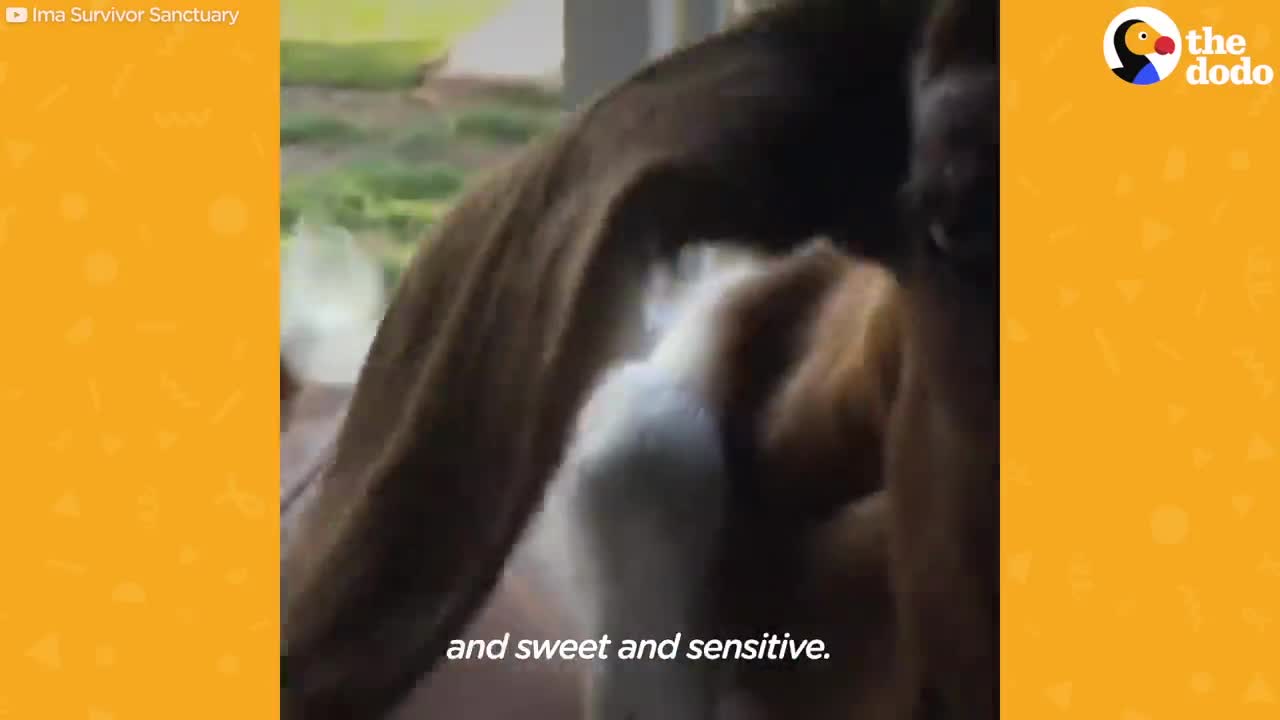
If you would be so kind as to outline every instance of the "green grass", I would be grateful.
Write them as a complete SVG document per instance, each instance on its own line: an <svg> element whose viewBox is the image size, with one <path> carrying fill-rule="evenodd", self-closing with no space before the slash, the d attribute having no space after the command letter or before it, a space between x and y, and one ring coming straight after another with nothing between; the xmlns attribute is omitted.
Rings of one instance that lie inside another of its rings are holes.
<svg viewBox="0 0 1280 720"><path fill-rule="evenodd" d="M469 155L463 148L513 148L552 128L560 118L560 113L511 104L495 103L472 110L465 110L453 116L438 115L396 130L370 130L335 115L310 113L284 114L281 132L282 144L309 147L341 147L346 159L339 158L337 166L309 175L289 178L282 186L281 227L288 230L303 213L320 221L333 222L353 230L379 228L408 239L434 224L464 189L470 168L455 166L454 161Z"/></svg>
<svg viewBox="0 0 1280 720"><path fill-rule="evenodd" d="M506 0L367 0L358 3L347 0L282 0L281 80L284 85L309 85L369 89L389 89L411 87L420 82L424 66L440 60L456 37L477 27L505 5Z"/></svg>
<svg viewBox="0 0 1280 720"><path fill-rule="evenodd" d="M555 126L555 118L544 112L537 112L511 107L501 106L471 110L463 113L455 120L455 132L459 137L512 145L522 145Z"/></svg>
<svg viewBox="0 0 1280 720"><path fill-rule="evenodd" d="M433 124L427 127L410 129L401 133L391 140L391 152L405 161L414 163L435 161L448 155L455 141L454 136L449 129L441 124Z"/></svg>
<svg viewBox="0 0 1280 720"><path fill-rule="evenodd" d="M340 226L356 233L372 233L383 238L378 255L390 279L397 276L418 243L443 217L465 189L470 173L482 170L465 164L470 155L464 148L512 148L551 128L560 119L561 112L498 101L450 116L441 114L394 130L371 131L335 117L311 114L286 115L282 123L282 141L308 147L332 147L341 144L344 157L337 165L310 175L292 177L283 182L280 219L282 236L286 236L299 219Z"/></svg>
<svg viewBox="0 0 1280 720"><path fill-rule="evenodd" d="M441 41L371 42L349 44L335 44L301 41L281 41L281 85L306 85L356 89L383 90L415 87L421 80L426 62L441 55L446 46Z"/></svg>
<svg viewBox="0 0 1280 720"><path fill-rule="evenodd" d="M281 228L286 231L302 216L321 222L331 222L351 230L382 230L401 241L412 241L440 220L454 199L463 190L464 176L460 170L446 165L434 164L416 166L380 161L367 161L348 165L324 174L284 183L281 202Z"/></svg>
<svg viewBox="0 0 1280 720"><path fill-rule="evenodd" d="M438 200L451 197L461 191L463 184L462 174L458 169L441 165L412 166L389 163L370 164L349 168L351 176L357 184L376 196L396 200Z"/></svg>
<svg viewBox="0 0 1280 720"><path fill-rule="evenodd" d="M352 144L365 140L369 135L368 131L334 115L306 114L283 117L281 127L281 145L291 145L306 144L331 146Z"/></svg>

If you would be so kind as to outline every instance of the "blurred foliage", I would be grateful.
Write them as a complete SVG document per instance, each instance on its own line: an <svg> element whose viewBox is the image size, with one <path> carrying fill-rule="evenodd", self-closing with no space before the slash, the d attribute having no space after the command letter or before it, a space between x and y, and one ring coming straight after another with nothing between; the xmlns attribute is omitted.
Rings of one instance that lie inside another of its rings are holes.
<svg viewBox="0 0 1280 720"><path fill-rule="evenodd" d="M442 41L372 42L348 44L339 44L302 41L281 41L281 85L311 85L341 88L368 89L389 89L412 88L421 82L425 65L442 53L446 46Z"/></svg>
<svg viewBox="0 0 1280 720"><path fill-rule="evenodd" d="M377 89L412 87L420 82L424 67L442 59L450 44L456 37L477 27L503 7L505 0L343 0L281 0L281 66L282 84Z"/></svg>
<svg viewBox="0 0 1280 720"><path fill-rule="evenodd" d="M506 0L346 0L280 0L282 39L334 43L451 38L476 27L506 5Z"/></svg>
<svg viewBox="0 0 1280 720"><path fill-rule="evenodd" d="M355 143L365 139L369 134L366 130L338 116L314 114L305 114L282 118L281 129L281 145L309 144L331 146Z"/></svg>
<svg viewBox="0 0 1280 720"><path fill-rule="evenodd" d="M407 162L432 162L447 158L454 149L457 139L444 122L421 128L414 128L403 132L390 140L390 152Z"/></svg>
<svg viewBox="0 0 1280 720"><path fill-rule="evenodd" d="M471 110L460 115L455 122L455 128L458 135L464 138L472 138L492 141L505 144L523 144L555 126L555 119L544 112L535 112L503 106Z"/></svg>
<svg viewBox="0 0 1280 720"><path fill-rule="evenodd" d="M449 206L449 201L461 191L464 181L462 171L443 165L410 165L391 162L363 162L349 164L328 172L287 181L282 189L281 208L282 229L292 226L300 217L333 223L351 230L381 229L403 240L418 235L436 223Z"/></svg>
<svg viewBox="0 0 1280 720"><path fill-rule="evenodd" d="M452 41L495 15L509 0L387 0L356 3L349 0L282 0L282 85L300 86L296 110L286 103L281 118L281 144L288 152L281 196L281 237L284 244L300 220L344 227L377 256L389 281L394 282L424 236L437 224L467 186L468 179L518 147L554 127L562 115L559 94L536 86L504 85L484 88L478 96L446 101L439 109L404 110L397 102L387 103L392 111L354 110L346 101L330 102L326 89L372 91L366 98L376 109L381 92L398 93L421 85L425 68L444 60Z"/></svg>
<svg viewBox="0 0 1280 720"><path fill-rule="evenodd" d="M283 115L281 142L296 149L343 147L352 155L320 171L285 179L282 189L281 229L292 226L302 214L317 215L350 229L383 228L407 240L436 221L466 185L466 177L480 167L467 167L454 159L462 155L495 155L505 147L522 145L554 127L561 113L508 104L490 104L474 110L462 110L451 117L443 114L419 125L394 132L373 132L334 115L309 114Z"/></svg>

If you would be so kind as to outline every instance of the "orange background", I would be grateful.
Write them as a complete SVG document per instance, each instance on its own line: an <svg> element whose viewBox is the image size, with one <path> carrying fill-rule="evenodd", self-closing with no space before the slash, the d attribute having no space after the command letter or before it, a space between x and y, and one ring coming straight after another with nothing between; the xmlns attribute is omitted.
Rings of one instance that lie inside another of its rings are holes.
<svg viewBox="0 0 1280 720"><path fill-rule="evenodd" d="M243 10L238 26L0 26L0 295L6 341L0 356L0 473L5 489L0 544L0 718L273 718L277 706L277 537L278 27L274 6L226 2ZM1275 275L1280 242L1275 223L1280 106L1273 87L1190 88L1178 77L1142 89L1113 78L1101 57L1102 32L1122 3L1008 3L1004 11L1004 472L1003 703L1009 718L1271 718L1280 708L1280 311ZM1254 61L1280 66L1280 7L1270 2L1235 2L1229 7L1172 1L1161 5L1185 31L1203 24L1247 36Z"/></svg>
<svg viewBox="0 0 1280 720"><path fill-rule="evenodd" d="M274 4L225 1L201 6L242 9L238 25L0 25L0 400L4 421L0 443L0 719L273 718L278 707L277 647L278 309L278 16ZM202 7L175 1L139 4L84 1L82 8Z"/></svg>
<svg viewBox="0 0 1280 720"><path fill-rule="evenodd" d="M1273 87L1190 87L1180 73L1152 87L1129 86L1112 75L1102 56L1103 32L1126 3L1006 3L1002 16L1003 196L1003 705L1005 718L1083 718L1105 720L1280 718L1280 360L1280 299L1277 284L1280 195L1280 102ZM1280 3L1154 2L1186 32L1202 25L1246 36L1254 62L1280 66ZM1192 61L1184 51L1180 71Z"/></svg>

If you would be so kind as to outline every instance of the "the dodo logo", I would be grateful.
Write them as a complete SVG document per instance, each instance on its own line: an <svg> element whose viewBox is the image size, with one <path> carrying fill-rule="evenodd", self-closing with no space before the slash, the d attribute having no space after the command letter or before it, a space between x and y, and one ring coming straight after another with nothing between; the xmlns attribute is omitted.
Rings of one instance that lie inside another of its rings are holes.
<svg viewBox="0 0 1280 720"><path fill-rule="evenodd" d="M1175 23L1164 13L1151 7L1135 7L1123 11L1112 20L1106 31L1103 48L1106 61L1116 76L1134 85L1151 85L1167 78L1176 70L1182 51L1180 33Z"/></svg>
<svg viewBox="0 0 1280 720"><path fill-rule="evenodd" d="M1103 43L1104 57L1115 75L1133 85L1151 85L1166 79L1177 70L1184 46L1194 60L1186 66L1185 79L1192 86L1226 86L1270 85L1276 76L1270 65L1255 62L1249 53L1248 42L1244 35L1224 33L1208 25L1189 31L1182 37L1177 26L1165 13L1150 7L1133 7L1117 15L1108 26Z"/></svg>

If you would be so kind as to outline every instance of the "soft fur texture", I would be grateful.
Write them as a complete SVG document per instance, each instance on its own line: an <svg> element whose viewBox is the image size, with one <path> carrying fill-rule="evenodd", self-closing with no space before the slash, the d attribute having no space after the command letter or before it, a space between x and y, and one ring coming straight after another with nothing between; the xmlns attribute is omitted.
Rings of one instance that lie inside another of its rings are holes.
<svg viewBox="0 0 1280 720"><path fill-rule="evenodd" d="M894 288L886 275L818 245L803 256L719 273L695 286L680 304L675 320L648 355L609 371L581 408L565 460L523 542L465 638L545 637L558 625L562 636L632 638L755 636L765 629L827 640L833 661L814 665L778 664L767 671L708 662L613 662L563 667L556 664L482 661L449 662L400 706L394 717L419 718L569 720L580 716L558 695L590 686L585 717L682 718L841 718L854 708L884 708L890 700L885 651L893 630L887 586L882 492L798 522L794 507L818 508L825 500L805 496L820 487L819 497L848 486L846 459L876 446L876 438L825 425L834 417L810 410L843 405L832 399L857 399L830 382L892 367L865 361L873 348L891 349L893 335L870 331L891 306L876 299ZM813 472L811 484L771 488L764 504L730 486L721 442L728 430L717 409L731 406L770 430L771 444L739 464L762 463L768 473ZM300 393L286 438L286 477L315 463L296 454L323 407L341 413L331 387L309 386ZM774 362L759 366L756 372L726 373L743 341L772 348L788 382L787 402L773 402ZM724 526L730 511L738 516L736 533ZM859 485L874 485L874 470Z"/></svg>
<svg viewBox="0 0 1280 720"><path fill-rule="evenodd" d="M369 271L380 272L376 260L347 242L351 239L336 229L300 225L283 260L282 302L288 309L282 329L281 541L284 554L299 551L294 530L326 478L325 466L352 395L359 367L360 338L373 337L385 299L369 292ZM421 678L412 692L389 715L390 720L421 720L444 717L454 720L580 720L585 712L582 669L569 662L526 663L508 659L503 661L475 660L451 662L439 672ZM555 593L567 570L562 546L544 547L545 543L529 543L522 557L511 561L494 591L463 634L462 639L488 641L510 633L519 638L549 640L580 635L581 622L571 596ZM313 260L341 257L337 265ZM550 534L544 530L529 534L542 539ZM314 302L323 296L329 305ZM563 537L546 538L561 543Z"/></svg>
<svg viewBox="0 0 1280 720"><path fill-rule="evenodd" d="M941 0L915 78L906 73L924 13L921 1L797 0L653 65L609 94L465 197L419 254L387 312L361 375L321 493L284 568L288 593L283 638L283 716L288 719L371 718L384 714L434 665L490 593L565 450L571 423L603 368L618 355L619 325L633 308L648 264L696 238L739 238L779 251L822 233L885 268L857 265L829 250L797 256L724 297L702 398L718 421L728 493L715 571L705 587L714 626L741 636L781 626L829 638L840 662L784 668L739 668L742 683L778 717L993 718L995 694L996 307L997 200L995 3ZM908 224L899 224L897 191L907 173Z"/></svg>
<svg viewBox="0 0 1280 720"><path fill-rule="evenodd" d="M679 660L618 660L618 649L624 639L707 638L710 588L705 580L719 553L730 485L719 446L718 421L696 387L682 386L682 377L647 363L633 363L610 372L584 408L565 468L569 508L548 510L568 515L573 563L585 573L578 591L589 610L586 638L610 637L614 643L611 660L599 661L591 677L589 711L592 718L666 718L670 720L703 720L713 717L719 695L713 664Z"/></svg>

